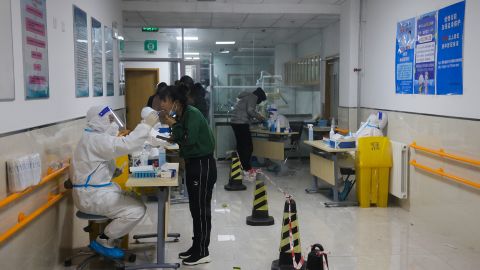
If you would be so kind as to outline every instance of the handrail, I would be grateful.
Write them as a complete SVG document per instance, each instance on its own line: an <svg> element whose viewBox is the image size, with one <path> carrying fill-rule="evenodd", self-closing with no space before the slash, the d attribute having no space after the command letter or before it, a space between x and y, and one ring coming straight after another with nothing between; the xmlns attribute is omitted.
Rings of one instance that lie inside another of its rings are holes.
<svg viewBox="0 0 480 270"><path fill-rule="evenodd" d="M64 192L56 195L50 195L47 203L46 203L32 213L26 217L23 213L19 213L18 219L18 223L13 226L5 232L4 233L0 235L0 245L16 233L27 225L37 217L57 202L64 197L65 193Z"/></svg>
<svg viewBox="0 0 480 270"><path fill-rule="evenodd" d="M417 145L415 141L409 146L415 149L433 154L434 154L454 160L466 163L477 166L480 166L480 161L478 160L473 159L465 157L455 155L451 154L445 152L444 149L435 150L425 147Z"/></svg>
<svg viewBox="0 0 480 270"><path fill-rule="evenodd" d="M68 169L70 165L66 164L65 166L60 169L57 170L46 176L36 185L29 187L26 189L20 192L12 194L0 201L0 208L1 208L22 197L31 192L37 188L51 181L64 172Z"/></svg>
<svg viewBox="0 0 480 270"><path fill-rule="evenodd" d="M477 183L457 176L450 174L444 172L443 168L434 169L424 165L417 163L416 160L412 160L411 159L410 164L415 167L431 173L434 174L452 179L453 180L464 184L473 187L480 189L480 183Z"/></svg>

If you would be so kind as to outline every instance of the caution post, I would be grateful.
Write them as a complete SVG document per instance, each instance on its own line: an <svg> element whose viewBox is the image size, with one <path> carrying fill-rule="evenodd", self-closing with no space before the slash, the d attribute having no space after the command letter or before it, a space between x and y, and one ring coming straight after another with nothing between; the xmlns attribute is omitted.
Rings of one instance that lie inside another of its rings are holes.
<svg viewBox="0 0 480 270"><path fill-rule="evenodd" d="M274 220L272 216L269 216L268 209L268 200L265 182L263 173L257 173L256 178L256 187L254 191L253 207L252 211L252 215L246 218L246 224L253 226L268 226L274 224Z"/></svg>
<svg viewBox="0 0 480 270"><path fill-rule="evenodd" d="M242 178L243 180L242 173L241 164L237 153L236 152L232 152L231 160L231 167L229 177L229 182L224 186L225 190L229 191L233 191L246 190L247 187L242 183Z"/></svg>
<svg viewBox="0 0 480 270"><path fill-rule="evenodd" d="M298 225L296 205L295 201L291 198L287 198L284 208L283 220L283 224L281 232L281 238L279 252L279 259L272 262L271 269L276 270L305 269L304 264L304 259L301 254L300 234Z"/></svg>

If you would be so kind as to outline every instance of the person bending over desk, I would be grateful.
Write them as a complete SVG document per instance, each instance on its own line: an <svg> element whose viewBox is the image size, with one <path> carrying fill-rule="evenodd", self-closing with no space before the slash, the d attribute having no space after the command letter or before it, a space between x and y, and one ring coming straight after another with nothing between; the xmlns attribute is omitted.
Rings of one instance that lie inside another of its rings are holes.
<svg viewBox="0 0 480 270"><path fill-rule="evenodd" d="M211 261L208 248L210 242L211 220L211 201L213 188L217 178L217 174L216 163L213 157L214 147L215 144L213 134L208 125L207 121L199 110L187 104L187 87L180 85L178 86L169 86L162 90L159 94L162 111L160 113L161 122L169 125L172 129L172 141L176 142L180 148L180 156L185 159L186 181L189 198L189 205L191 214L193 221L193 244L188 250L179 254L183 264L188 265L195 265L203 263L207 263Z"/></svg>
<svg viewBox="0 0 480 270"><path fill-rule="evenodd" d="M266 100L266 95L262 88L258 87L253 93L246 91L240 93L237 98L237 101L232 112L231 125L235 135L236 141L236 147L244 172L244 177L248 180L254 180L256 176L256 172L251 165L251 159L253 150L253 146L249 123L254 119L261 121L266 120L261 114L256 111L256 105L257 105Z"/></svg>

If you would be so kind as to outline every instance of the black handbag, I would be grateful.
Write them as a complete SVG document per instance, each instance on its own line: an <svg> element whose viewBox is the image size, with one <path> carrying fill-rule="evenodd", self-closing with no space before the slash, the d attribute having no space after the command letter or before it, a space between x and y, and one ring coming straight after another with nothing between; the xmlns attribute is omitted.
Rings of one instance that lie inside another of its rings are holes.
<svg viewBox="0 0 480 270"><path fill-rule="evenodd" d="M315 244L311 246L311 250L308 256L306 267L306 270L328 270L328 259L323 247L321 244Z"/></svg>

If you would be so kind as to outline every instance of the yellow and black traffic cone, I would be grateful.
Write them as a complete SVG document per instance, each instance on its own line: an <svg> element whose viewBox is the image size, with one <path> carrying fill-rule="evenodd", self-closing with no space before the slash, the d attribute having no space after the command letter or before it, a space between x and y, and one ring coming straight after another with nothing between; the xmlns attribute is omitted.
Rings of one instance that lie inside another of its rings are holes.
<svg viewBox="0 0 480 270"><path fill-rule="evenodd" d="M301 251L300 236L297 218L296 204L293 199L287 199L284 207L283 224L281 233L280 252L279 259L273 261L271 266L271 270L281 270L300 269L304 269L303 260L301 255ZM293 239L293 255L290 245L290 226ZM292 258L294 256L297 268L294 265ZM290 211L290 221L289 218L289 209Z"/></svg>
<svg viewBox="0 0 480 270"><path fill-rule="evenodd" d="M232 152L232 159L230 172L229 179L229 183L224 186L225 190L229 191L233 191L246 190L246 186L242 184L242 178L243 180L242 173L241 164L236 152Z"/></svg>
<svg viewBox="0 0 480 270"><path fill-rule="evenodd" d="M256 178L256 187L254 191L254 199L253 204L252 215L246 218L246 224L253 226L268 226L274 224L274 220L272 216L269 216L268 209L268 204L267 193L264 179L264 175L261 173L257 173Z"/></svg>

